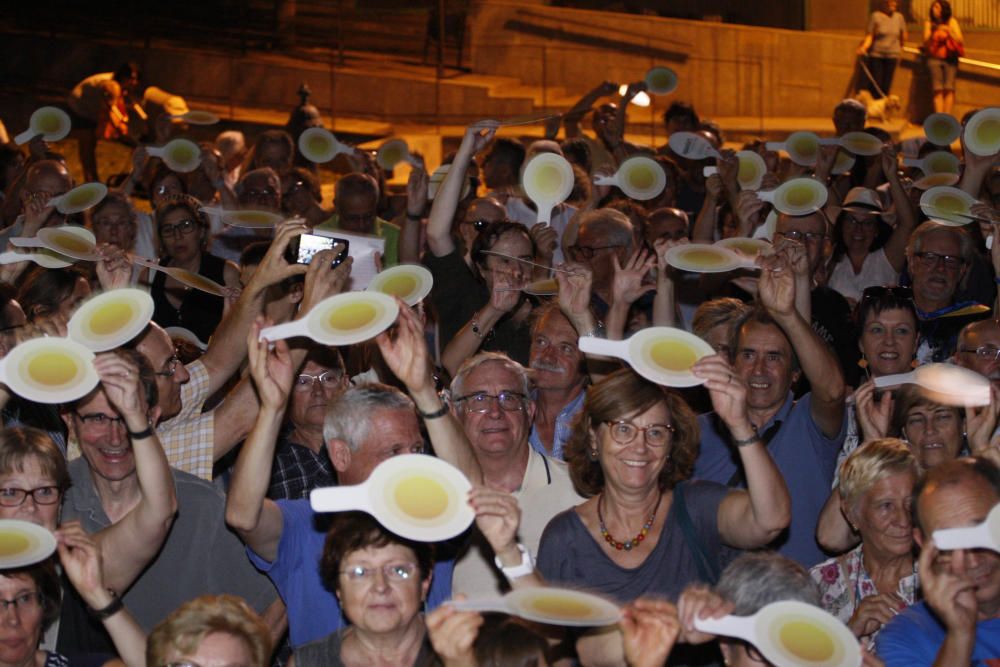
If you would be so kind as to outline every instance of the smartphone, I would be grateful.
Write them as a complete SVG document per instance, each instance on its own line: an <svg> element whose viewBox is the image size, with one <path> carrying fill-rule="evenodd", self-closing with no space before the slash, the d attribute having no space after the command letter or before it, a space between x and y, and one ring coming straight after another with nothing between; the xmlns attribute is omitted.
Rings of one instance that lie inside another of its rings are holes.
<svg viewBox="0 0 1000 667"><path fill-rule="evenodd" d="M313 256L318 252L332 248L338 244L343 244L343 248L337 255L330 266L335 267L339 265L348 257L349 247L349 241L345 239L330 237L307 233L298 236L299 240L296 259L296 263L308 265L312 260Z"/></svg>

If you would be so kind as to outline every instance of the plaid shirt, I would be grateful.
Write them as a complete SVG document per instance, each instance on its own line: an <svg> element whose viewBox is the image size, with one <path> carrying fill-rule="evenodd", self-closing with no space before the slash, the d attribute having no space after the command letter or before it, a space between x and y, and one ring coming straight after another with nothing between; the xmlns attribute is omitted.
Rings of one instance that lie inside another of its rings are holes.
<svg viewBox="0 0 1000 667"><path fill-rule="evenodd" d="M214 457L214 412L202 413L203 406L208 397L209 375L206 366L200 361L195 361L185 367L191 379L181 387L182 410L172 418L157 425L156 432L171 467L179 469L211 482ZM73 460L81 455L79 444L71 436L67 445L67 460Z"/></svg>
<svg viewBox="0 0 1000 667"><path fill-rule="evenodd" d="M214 459L214 412L202 413L203 406L209 395L209 372L201 361L196 360L185 367L190 375L190 380L181 387L181 411L169 420L160 423L157 427L157 433L171 466L211 482Z"/></svg>
<svg viewBox="0 0 1000 667"><path fill-rule="evenodd" d="M324 447L317 453L307 447L291 441L286 434L280 437L275 454L267 496L272 499L308 499L311 489L337 485L336 474Z"/></svg>

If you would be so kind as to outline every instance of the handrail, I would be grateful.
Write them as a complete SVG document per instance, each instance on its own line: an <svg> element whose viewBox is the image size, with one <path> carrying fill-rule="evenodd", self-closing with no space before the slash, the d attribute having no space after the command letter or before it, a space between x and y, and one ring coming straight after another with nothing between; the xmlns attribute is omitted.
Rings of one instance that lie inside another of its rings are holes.
<svg viewBox="0 0 1000 667"><path fill-rule="evenodd" d="M970 65L992 70L1000 71L1000 64L963 57L959 57L959 63L962 64ZM903 47L903 51L917 55L922 54L921 50L913 47Z"/></svg>

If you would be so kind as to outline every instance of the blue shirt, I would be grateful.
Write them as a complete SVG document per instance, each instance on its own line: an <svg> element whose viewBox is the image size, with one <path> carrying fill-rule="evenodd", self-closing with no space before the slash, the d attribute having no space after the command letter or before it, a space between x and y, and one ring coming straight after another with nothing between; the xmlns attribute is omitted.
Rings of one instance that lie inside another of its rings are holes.
<svg viewBox="0 0 1000 667"><path fill-rule="evenodd" d="M553 447L551 453L546 449L535 426L533 426L529 437L529 442L533 449L544 455L564 461L563 449L572 432L572 423L582 408L586 397L586 390L579 392L577 397L567 404L560 412L556 420L553 438ZM537 397L537 389L532 394L532 400Z"/></svg>
<svg viewBox="0 0 1000 667"><path fill-rule="evenodd" d="M273 562L267 562L247 547L247 552L253 564L268 575L287 606L290 642L294 648L322 638L346 625L336 596L325 588L319 570L326 534L316 526L316 515L307 499L276 501L282 513L283 525L277 556ZM453 561L442 561L435 564L432 582L427 601L428 608L432 609L451 598L451 586Z"/></svg>
<svg viewBox="0 0 1000 667"><path fill-rule="evenodd" d="M946 630L924 601L907 608L889 622L881 631L876 642L876 652L888 667L915 667L932 665L946 636ZM1000 617L977 623L976 636L970 667L987 667L1000 663Z"/></svg>
<svg viewBox="0 0 1000 667"><path fill-rule="evenodd" d="M764 435L774 423L780 421L781 425L768 443L768 450L785 480L792 501L792 516L790 525L770 547L808 568L827 559L815 540L816 527L820 513L829 495L838 453L845 438L846 430L844 422L835 438L827 438L811 417L811 394L807 394L796 402L790 392L784 404L768 423L757 428ZM698 417L701 434L701 448L692 477L729 485L740 464L737 448L731 445L728 431L713 412Z"/></svg>

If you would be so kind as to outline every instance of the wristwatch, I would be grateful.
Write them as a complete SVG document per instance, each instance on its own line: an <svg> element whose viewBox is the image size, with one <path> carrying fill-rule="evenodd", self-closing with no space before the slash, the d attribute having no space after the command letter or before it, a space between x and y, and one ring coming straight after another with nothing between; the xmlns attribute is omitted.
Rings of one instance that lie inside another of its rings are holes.
<svg viewBox="0 0 1000 667"><path fill-rule="evenodd" d="M498 556L495 556L494 561L496 565L508 580L519 578L531 574L534 570L534 565L532 557L528 549L523 545L518 542L517 547L521 554L522 559L520 564L512 567L504 567L501 562Z"/></svg>

